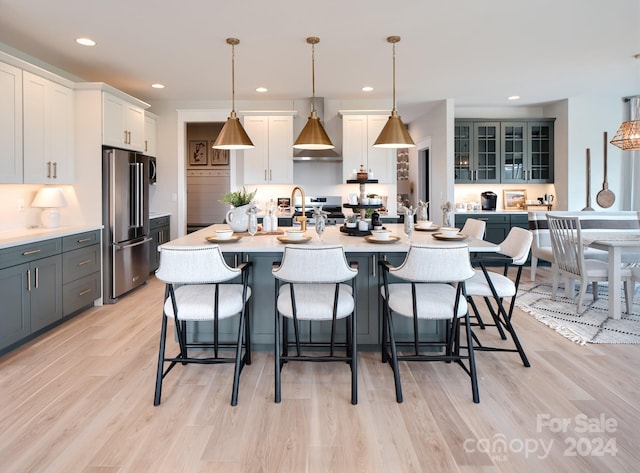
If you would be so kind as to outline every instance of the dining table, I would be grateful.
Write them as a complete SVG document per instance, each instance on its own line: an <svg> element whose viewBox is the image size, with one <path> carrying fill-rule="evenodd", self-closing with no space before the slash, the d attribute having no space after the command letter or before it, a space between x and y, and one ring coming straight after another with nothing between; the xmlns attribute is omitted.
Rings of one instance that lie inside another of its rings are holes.
<svg viewBox="0 0 640 473"><path fill-rule="evenodd" d="M608 285L609 289L608 306L608 314L610 318L619 319L622 317L621 303L621 280L622 258L623 254L636 253L640 255L640 234L635 234L615 232L599 232L583 237L583 245L608 252Z"/></svg>

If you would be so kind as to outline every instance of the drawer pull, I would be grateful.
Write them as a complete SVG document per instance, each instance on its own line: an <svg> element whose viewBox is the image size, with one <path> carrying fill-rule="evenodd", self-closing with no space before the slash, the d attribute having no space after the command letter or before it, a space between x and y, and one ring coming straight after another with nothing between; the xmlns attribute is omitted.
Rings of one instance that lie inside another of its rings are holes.
<svg viewBox="0 0 640 473"><path fill-rule="evenodd" d="M89 241L93 240L92 239L91 237L87 237L89 238L84 238L77 240L77 243L83 243Z"/></svg>
<svg viewBox="0 0 640 473"><path fill-rule="evenodd" d="M78 266L81 266L92 262L92 260L90 259L86 259L88 260L84 260L78 263Z"/></svg>
<svg viewBox="0 0 640 473"><path fill-rule="evenodd" d="M87 289L79 293L79 296L83 296L92 292L92 289L90 288L88 289Z"/></svg>
<svg viewBox="0 0 640 473"><path fill-rule="evenodd" d="M25 256L38 253L42 250L39 249L33 249L35 250L31 250L23 252L23 256Z"/></svg>
<svg viewBox="0 0 640 473"><path fill-rule="evenodd" d="M30 292L31 292L31 270L27 270L27 291Z"/></svg>

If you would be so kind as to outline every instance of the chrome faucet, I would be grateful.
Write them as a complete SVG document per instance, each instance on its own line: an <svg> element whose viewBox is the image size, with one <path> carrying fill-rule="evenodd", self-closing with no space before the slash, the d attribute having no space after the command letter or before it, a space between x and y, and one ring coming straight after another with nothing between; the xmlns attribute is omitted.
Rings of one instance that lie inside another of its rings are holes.
<svg viewBox="0 0 640 473"><path fill-rule="evenodd" d="M300 191L301 197L302 211L302 215L294 217L294 221L297 221L301 223L301 230L306 231L306 225L307 221L305 203L305 194L303 189L299 186L295 186L292 191L291 198L291 203L295 208L295 202L294 197L297 189Z"/></svg>

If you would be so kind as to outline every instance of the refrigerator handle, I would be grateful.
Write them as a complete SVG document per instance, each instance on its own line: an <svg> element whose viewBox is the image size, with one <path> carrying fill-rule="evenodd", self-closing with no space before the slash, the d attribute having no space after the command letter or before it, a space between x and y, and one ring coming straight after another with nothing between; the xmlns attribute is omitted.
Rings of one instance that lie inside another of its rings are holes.
<svg viewBox="0 0 640 473"><path fill-rule="evenodd" d="M131 213L133 219L132 226L137 227L141 227L143 224L143 196L142 181L143 177L141 167L143 163L132 163L134 176L133 174L132 206Z"/></svg>
<svg viewBox="0 0 640 473"><path fill-rule="evenodd" d="M115 250L122 250L142 245L153 240L153 239L149 237L140 241L133 243L125 245L121 245L117 244L113 246L115 246Z"/></svg>

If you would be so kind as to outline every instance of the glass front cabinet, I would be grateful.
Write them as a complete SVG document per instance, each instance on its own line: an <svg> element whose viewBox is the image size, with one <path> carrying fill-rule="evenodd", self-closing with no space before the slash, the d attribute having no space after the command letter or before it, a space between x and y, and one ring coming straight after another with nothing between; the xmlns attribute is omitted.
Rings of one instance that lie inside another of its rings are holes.
<svg viewBox="0 0 640 473"><path fill-rule="evenodd" d="M553 171L554 163L553 150L554 144L553 139L554 119L530 120L507 121L455 120L454 148L455 183L552 183L554 178Z"/></svg>

